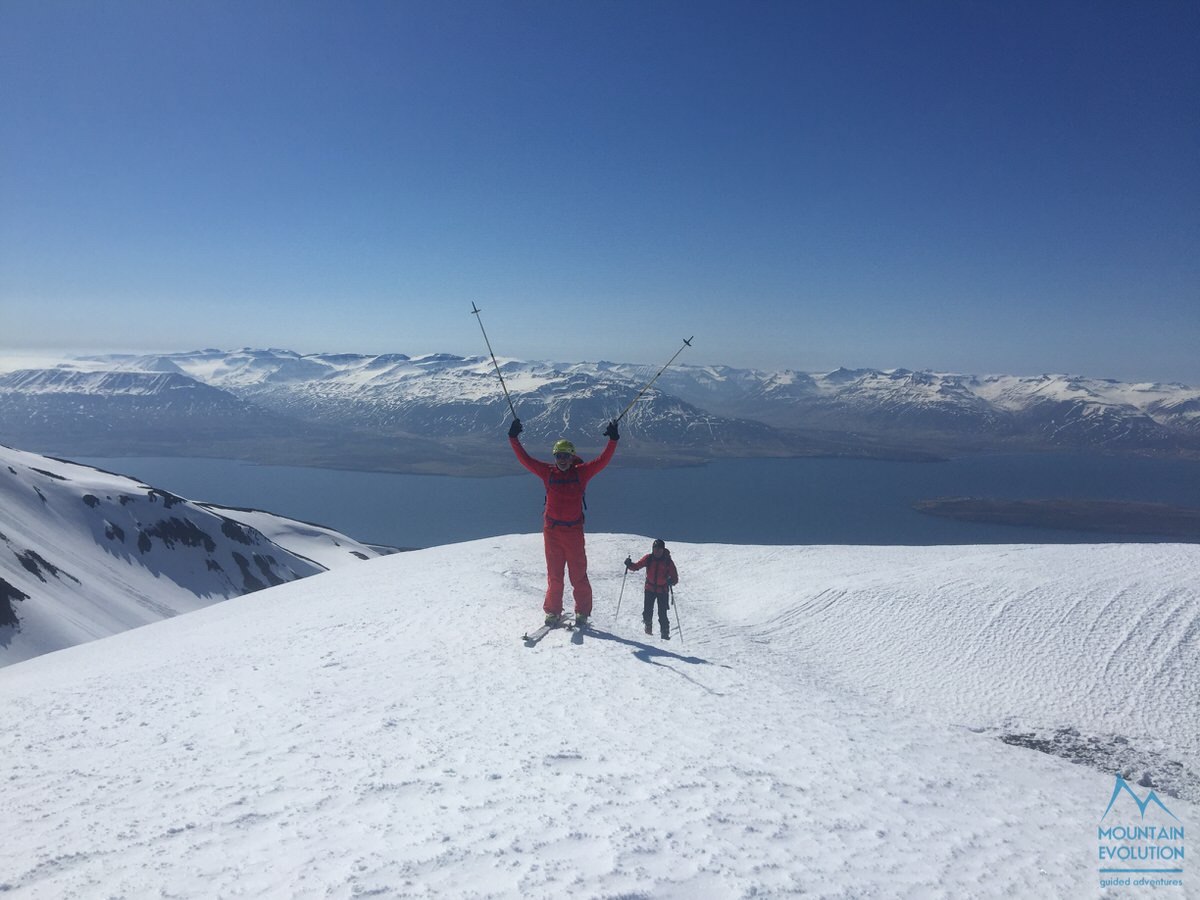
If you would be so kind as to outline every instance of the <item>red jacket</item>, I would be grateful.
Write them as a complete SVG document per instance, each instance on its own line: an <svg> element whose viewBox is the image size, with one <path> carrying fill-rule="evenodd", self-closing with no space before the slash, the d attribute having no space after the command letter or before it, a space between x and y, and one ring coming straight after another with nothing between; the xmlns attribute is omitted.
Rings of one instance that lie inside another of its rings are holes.
<svg viewBox="0 0 1200 900"><path fill-rule="evenodd" d="M646 567L647 572L645 586L646 590L662 593L666 591L669 585L678 584L678 573L676 567L671 558L670 551L664 548L662 557L656 559L652 553L647 554L631 566L631 570L635 571Z"/></svg>
<svg viewBox="0 0 1200 900"><path fill-rule="evenodd" d="M571 466L563 473L555 463L546 463L535 459L526 451L517 438L510 438L510 442L518 459L527 470L541 478L546 488L545 512L544 517L546 524L563 526L580 525L584 522L583 499L587 483L597 474L607 466L615 451L617 442L610 439L600 456L587 462L576 456Z"/></svg>

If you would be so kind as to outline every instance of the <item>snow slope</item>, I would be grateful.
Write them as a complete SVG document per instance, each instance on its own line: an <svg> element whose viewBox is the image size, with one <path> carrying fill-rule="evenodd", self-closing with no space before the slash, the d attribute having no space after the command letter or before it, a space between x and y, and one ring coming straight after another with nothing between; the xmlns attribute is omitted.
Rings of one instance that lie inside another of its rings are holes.
<svg viewBox="0 0 1200 900"><path fill-rule="evenodd" d="M590 535L596 631L551 633L534 648L517 639L540 620L541 535L518 535L401 554L333 571L0 670L5 813L0 822L0 889L15 897L490 897L701 898L806 896L824 898L1092 897L1101 895L1096 826L1139 821L1134 799L1114 794L1114 774L997 741L1006 724L1058 723L1121 735L1132 745L1195 766L1199 547L1180 545L876 548L677 545L679 630L669 643L642 634L637 579L622 584L619 560L650 545L642 536ZM1108 889L1103 896L1200 897L1194 863L1168 889ZM1197 823L1194 780L1177 780L1193 800L1161 794L1176 825ZM1168 815L1152 805L1143 822Z"/></svg>
<svg viewBox="0 0 1200 900"><path fill-rule="evenodd" d="M264 513L197 504L122 475L0 446L0 666L187 612L227 598L379 555L377 551L332 530Z"/></svg>
<svg viewBox="0 0 1200 900"><path fill-rule="evenodd" d="M203 502L199 506L216 514L236 521L253 528L273 543L315 562L324 569L332 569L356 561L368 559L381 555L381 549L360 542L328 527L289 518L260 510L224 506Z"/></svg>

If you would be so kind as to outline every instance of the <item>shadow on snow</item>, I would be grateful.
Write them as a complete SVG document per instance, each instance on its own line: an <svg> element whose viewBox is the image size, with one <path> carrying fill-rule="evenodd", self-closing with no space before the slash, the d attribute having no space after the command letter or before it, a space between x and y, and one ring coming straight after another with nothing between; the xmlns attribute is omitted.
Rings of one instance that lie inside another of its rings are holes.
<svg viewBox="0 0 1200 900"><path fill-rule="evenodd" d="M728 665L714 663L701 657L684 655L636 640L632 640L589 625L586 631L573 633L572 640L577 643L582 643L585 637L622 644L633 648L633 655L641 661L668 669L712 694L721 696L720 692L716 691L697 681L686 673L668 663L672 660L690 665L713 666L730 669Z"/></svg>

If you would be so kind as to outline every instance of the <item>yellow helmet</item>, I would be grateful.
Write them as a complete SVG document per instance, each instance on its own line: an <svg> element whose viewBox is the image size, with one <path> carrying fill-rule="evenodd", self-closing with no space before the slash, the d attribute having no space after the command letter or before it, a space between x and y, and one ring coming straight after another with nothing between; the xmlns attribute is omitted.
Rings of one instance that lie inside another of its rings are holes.
<svg viewBox="0 0 1200 900"><path fill-rule="evenodd" d="M569 453L573 455L576 453L575 447L571 441L564 439L560 439L553 444L552 453L556 454L563 453Z"/></svg>

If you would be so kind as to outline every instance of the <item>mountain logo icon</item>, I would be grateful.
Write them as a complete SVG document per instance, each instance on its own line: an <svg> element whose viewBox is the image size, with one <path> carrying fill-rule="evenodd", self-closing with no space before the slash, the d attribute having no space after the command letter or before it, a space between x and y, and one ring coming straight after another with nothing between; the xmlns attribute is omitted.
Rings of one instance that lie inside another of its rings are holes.
<svg viewBox="0 0 1200 900"><path fill-rule="evenodd" d="M1115 778L1114 790L1101 821L1106 817L1122 794L1127 792L1132 797L1138 808L1143 819L1147 810L1152 804L1160 808L1175 820L1180 821L1161 800L1154 790L1150 790L1144 799L1139 797L1137 793L1121 775L1117 774Z"/></svg>

